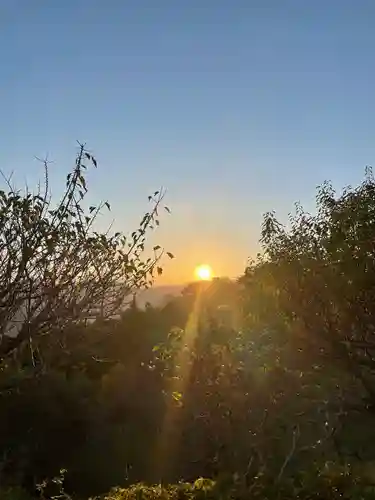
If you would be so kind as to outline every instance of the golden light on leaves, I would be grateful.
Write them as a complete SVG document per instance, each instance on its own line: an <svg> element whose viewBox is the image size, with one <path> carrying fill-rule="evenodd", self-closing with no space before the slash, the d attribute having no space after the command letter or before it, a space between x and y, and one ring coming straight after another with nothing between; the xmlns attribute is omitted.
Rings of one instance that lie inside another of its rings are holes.
<svg viewBox="0 0 375 500"><path fill-rule="evenodd" d="M212 279L212 270L210 266L205 264L198 266L195 270L195 275L198 280L204 281L208 281Z"/></svg>

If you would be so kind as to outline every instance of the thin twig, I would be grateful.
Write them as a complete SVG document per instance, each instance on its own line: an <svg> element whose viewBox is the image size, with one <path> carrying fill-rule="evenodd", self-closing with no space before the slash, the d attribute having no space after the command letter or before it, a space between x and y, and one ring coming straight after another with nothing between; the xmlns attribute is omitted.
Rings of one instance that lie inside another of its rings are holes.
<svg viewBox="0 0 375 500"><path fill-rule="evenodd" d="M293 431L292 442L291 448L284 461L282 466L276 479L276 482L279 482L281 479L286 467L290 461L293 456L295 452L297 442L300 432L299 425L297 425L294 429Z"/></svg>

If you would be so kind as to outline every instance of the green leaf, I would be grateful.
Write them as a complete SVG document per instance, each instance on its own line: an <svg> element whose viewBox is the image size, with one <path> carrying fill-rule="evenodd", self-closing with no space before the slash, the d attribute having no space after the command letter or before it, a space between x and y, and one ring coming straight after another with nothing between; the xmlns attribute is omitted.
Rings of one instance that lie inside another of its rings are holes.
<svg viewBox="0 0 375 500"><path fill-rule="evenodd" d="M82 176L80 176L80 181L82 185L82 187L85 188L83 189L87 191L86 182L84 177Z"/></svg>
<svg viewBox="0 0 375 500"><path fill-rule="evenodd" d="M171 252L167 252L167 256L171 259L175 258L174 257L174 256Z"/></svg>
<svg viewBox="0 0 375 500"><path fill-rule="evenodd" d="M162 275L163 273L163 269L161 267L157 267L157 271L158 275Z"/></svg>
<svg viewBox="0 0 375 500"><path fill-rule="evenodd" d="M173 391L172 396L175 401L180 401L182 398L182 393L177 391Z"/></svg>

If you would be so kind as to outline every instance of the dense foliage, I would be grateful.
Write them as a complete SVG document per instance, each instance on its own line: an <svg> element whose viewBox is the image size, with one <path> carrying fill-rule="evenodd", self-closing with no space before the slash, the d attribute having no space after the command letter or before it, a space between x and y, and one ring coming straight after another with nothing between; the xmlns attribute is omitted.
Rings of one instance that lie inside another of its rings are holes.
<svg viewBox="0 0 375 500"><path fill-rule="evenodd" d="M157 245L147 258L145 232L159 223L160 194L150 198L154 205L128 240L124 235L94 232L90 215L98 210L89 206L86 216L83 201L86 189L83 158L96 162L82 147L62 201L54 210L48 196L0 192L0 252L5 263L0 268L1 341L0 402L0 470L1 498L22 499L24 495L51 497L48 480L65 468L64 490L78 499L100 494L109 500L235 498L351 498L374 494L370 483L375 480L373 439L375 398L374 372L375 214L375 183L370 173L359 187L337 195L327 183L318 193L316 214L305 213L300 206L285 228L271 212L265 216L261 238L263 251L237 281L222 278L206 283L188 285L179 296L171 297L163 307L139 309L135 295L124 309L124 300L139 289L152 283L162 251ZM9 336L9 327L21 321L18 335Z"/></svg>

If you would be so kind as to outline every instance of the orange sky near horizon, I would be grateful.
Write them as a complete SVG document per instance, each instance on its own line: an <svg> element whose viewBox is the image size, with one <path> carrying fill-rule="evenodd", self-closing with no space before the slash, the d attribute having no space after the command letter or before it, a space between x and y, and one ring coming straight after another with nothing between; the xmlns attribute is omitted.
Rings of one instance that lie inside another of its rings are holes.
<svg viewBox="0 0 375 500"><path fill-rule="evenodd" d="M208 245L206 241L204 245L200 246L198 242L187 251L178 248L178 245L174 245L175 249L171 252L176 256L171 260L166 257L162 260L163 275L156 279L156 284L171 284L171 285L184 283L196 280L195 269L200 265L205 264L211 267L213 277L228 277L233 278L239 276L244 272L247 261L247 255L244 256L242 249L237 247L216 249L214 244Z"/></svg>
<svg viewBox="0 0 375 500"><path fill-rule="evenodd" d="M171 210L171 215L163 215L159 226L155 232L150 235L149 245L160 245L176 257L171 260L163 256L162 265L164 269L163 275L157 278L156 284L179 284L189 282L197 279L194 273L197 266L204 264L211 266L213 275L233 278L241 275L244 271L249 257L254 256L259 251L258 242L260 231L260 226L250 224L244 231L233 225L229 225L227 219L222 216L223 207L218 206L216 212L216 219L214 218L215 206L202 213L194 205L193 201L189 204L182 204L170 195L167 203Z"/></svg>

